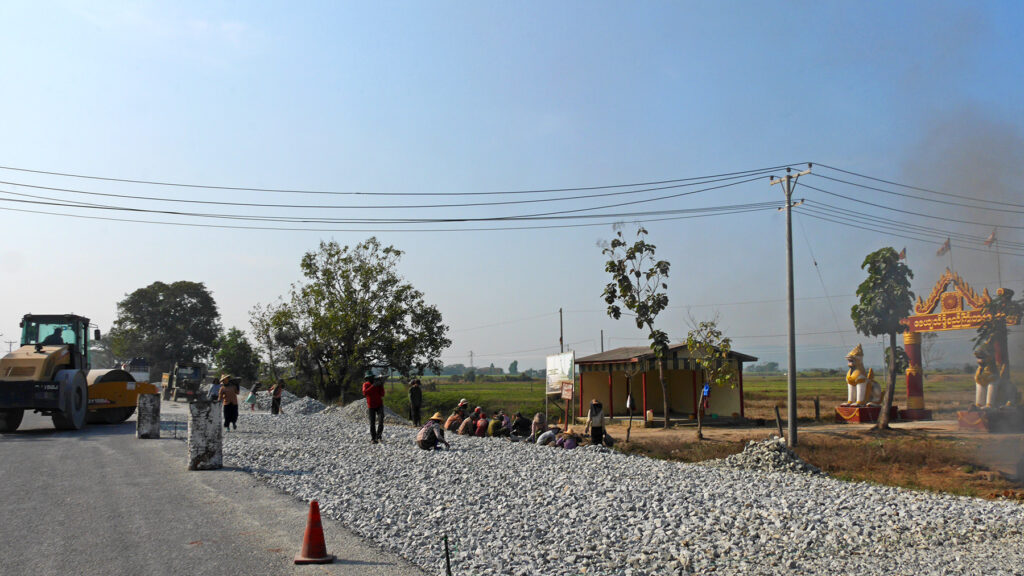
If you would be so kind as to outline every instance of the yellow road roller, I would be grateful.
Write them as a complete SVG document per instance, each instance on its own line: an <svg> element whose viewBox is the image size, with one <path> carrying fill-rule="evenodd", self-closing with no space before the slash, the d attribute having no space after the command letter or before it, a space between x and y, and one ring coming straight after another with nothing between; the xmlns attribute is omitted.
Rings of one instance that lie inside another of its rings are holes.
<svg viewBox="0 0 1024 576"><path fill-rule="evenodd" d="M0 359L0 433L13 432L20 426L25 410L31 410L51 417L57 429L81 429L87 422L104 423L124 422L134 412L138 393L157 393L157 387L147 383L137 383L128 372L121 370L90 370L89 319L72 314L56 315L26 315L22 318L20 347ZM98 328L92 338L100 339Z"/></svg>

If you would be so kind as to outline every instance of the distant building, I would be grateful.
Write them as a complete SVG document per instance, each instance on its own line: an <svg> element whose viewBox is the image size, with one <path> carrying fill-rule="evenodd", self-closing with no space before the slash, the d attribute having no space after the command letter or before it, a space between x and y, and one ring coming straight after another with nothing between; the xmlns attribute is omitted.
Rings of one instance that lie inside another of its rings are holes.
<svg viewBox="0 0 1024 576"><path fill-rule="evenodd" d="M651 409L656 419L664 417L663 399L655 356L649 347L624 347L576 359L579 374L575 392L577 417L584 417L591 400L595 398L603 404L606 414L617 417L629 415L626 403L627 388L632 391L634 402L633 413L642 417ZM665 359L664 374L668 395L669 412L672 419L695 419L697 405L703 382L685 344L677 344L670 347ZM728 358L735 363L737 378L734 388L712 386L705 418L744 418L743 381L743 362L757 362L756 357L733 351Z"/></svg>

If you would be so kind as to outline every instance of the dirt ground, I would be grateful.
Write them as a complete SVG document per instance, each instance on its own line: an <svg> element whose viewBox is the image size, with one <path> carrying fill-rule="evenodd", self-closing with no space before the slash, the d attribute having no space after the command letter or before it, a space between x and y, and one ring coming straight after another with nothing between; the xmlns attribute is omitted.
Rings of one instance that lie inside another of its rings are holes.
<svg viewBox="0 0 1024 576"><path fill-rule="evenodd" d="M955 420L892 423L892 431L879 433L869 424L849 424L800 422L797 453L804 459L838 478L991 498L1024 499L1024 489L1018 468L1024 457L1024 434L993 434L959 430ZM630 434L630 442L625 444L627 423L615 422L607 430L619 443L618 448L625 452L642 454L658 458L691 462L723 457L739 452L748 441L762 439L779 434L773 421L767 426L704 426L704 441L696 440L696 426L679 425L667 430L659 427L644 428L642 422L634 421Z"/></svg>

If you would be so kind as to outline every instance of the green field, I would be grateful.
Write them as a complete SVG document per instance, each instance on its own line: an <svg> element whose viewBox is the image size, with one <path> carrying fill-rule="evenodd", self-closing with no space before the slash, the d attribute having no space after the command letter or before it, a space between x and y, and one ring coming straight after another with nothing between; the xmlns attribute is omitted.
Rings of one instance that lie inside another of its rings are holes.
<svg viewBox="0 0 1024 576"><path fill-rule="evenodd" d="M535 412L544 412L544 381L538 380L530 382L465 382L451 383L434 380L424 382L422 417L427 418L435 412L441 412L446 418L463 397L469 401L470 407L481 406L488 415L502 408L510 415L519 410L530 419ZM388 383L384 404L400 415L408 416L408 395L404 385ZM561 412L552 406L550 412L556 419ZM436 391L429 390L430 383L436 383Z"/></svg>

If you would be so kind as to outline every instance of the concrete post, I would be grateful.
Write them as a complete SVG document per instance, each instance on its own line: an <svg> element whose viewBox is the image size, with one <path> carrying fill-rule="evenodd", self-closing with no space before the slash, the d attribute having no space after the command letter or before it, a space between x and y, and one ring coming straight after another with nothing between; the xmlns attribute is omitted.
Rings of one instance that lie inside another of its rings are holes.
<svg viewBox="0 0 1024 576"><path fill-rule="evenodd" d="M188 435L187 442L189 449L189 470L206 470L223 468L222 445L222 407L220 403L205 401L197 401L189 405Z"/></svg>
<svg viewBox="0 0 1024 576"><path fill-rule="evenodd" d="M142 439L156 439L160 438L160 415L161 399L159 394L139 394L137 402L137 438Z"/></svg>

